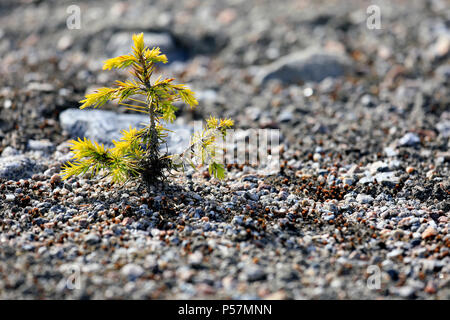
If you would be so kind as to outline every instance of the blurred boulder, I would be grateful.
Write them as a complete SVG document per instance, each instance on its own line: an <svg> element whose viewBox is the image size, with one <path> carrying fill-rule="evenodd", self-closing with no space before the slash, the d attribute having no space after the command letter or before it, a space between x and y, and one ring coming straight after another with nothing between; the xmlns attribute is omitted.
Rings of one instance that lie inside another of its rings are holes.
<svg viewBox="0 0 450 320"><path fill-rule="evenodd" d="M30 158L25 155L21 154L6 156L0 157L0 178L17 181L21 179L25 179L29 178L34 174L39 172L43 170L43 166L39 164L33 159Z"/></svg>
<svg viewBox="0 0 450 320"><path fill-rule="evenodd" d="M59 118L61 127L69 133L72 138L81 138L86 137L108 146L112 146L112 140L119 140L122 136L120 131L130 127L143 128L149 121L148 117L144 115L132 114L119 114L111 111L99 110L90 110L68 109L61 113ZM166 127L173 132L169 132L168 143L168 149L169 153L181 153L189 144L190 135L193 131L190 127L178 124L167 124ZM162 146L164 151L166 147Z"/></svg>
<svg viewBox="0 0 450 320"><path fill-rule="evenodd" d="M317 48L312 48L293 53L283 57L276 61L268 65L261 68L257 73L255 77L256 84L259 85L271 79L276 79L286 83L294 83L311 81L315 82L319 82L328 77L335 78L345 75L352 69L350 59L344 55L332 52L327 52Z"/></svg>

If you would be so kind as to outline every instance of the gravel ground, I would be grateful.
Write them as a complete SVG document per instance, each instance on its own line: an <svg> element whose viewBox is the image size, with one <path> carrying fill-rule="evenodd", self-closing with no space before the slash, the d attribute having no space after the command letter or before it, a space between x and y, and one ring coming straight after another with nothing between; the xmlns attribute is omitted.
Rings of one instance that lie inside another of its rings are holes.
<svg viewBox="0 0 450 320"><path fill-rule="evenodd" d="M153 1L150 6L146 1L77 1L81 9L81 30L66 29L68 1L23 1L2 1L0 5L0 271L0 299L184 299L449 299L450 138L450 9L446 1L268 1ZM172 62L158 71L190 86L197 94L201 106L195 111L181 110L178 116L187 124L211 114L233 117L237 129L266 128L281 129L281 172L267 176L247 164L229 165L225 181L216 181L203 171L176 174L170 182L145 191L140 185L113 186L90 176L61 181L60 166L71 157L68 148L70 133L62 129L59 116L65 109L76 108L86 92L126 77L126 73L101 71L103 59L128 51L130 33L144 31L147 39L165 50ZM373 3L381 7L381 30L367 29L366 8Z"/></svg>

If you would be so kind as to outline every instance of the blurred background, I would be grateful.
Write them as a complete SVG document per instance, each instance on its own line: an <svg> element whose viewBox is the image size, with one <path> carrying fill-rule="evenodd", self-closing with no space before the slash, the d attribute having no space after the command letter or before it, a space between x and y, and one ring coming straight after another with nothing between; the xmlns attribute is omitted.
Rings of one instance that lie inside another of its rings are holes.
<svg viewBox="0 0 450 320"><path fill-rule="evenodd" d="M179 83L187 83L197 94L200 105L195 112L179 110L184 122L211 114L234 117L238 127L281 128L287 144L296 146L306 156L320 140L339 138L336 145L345 150L373 147L375 152L381 152L382 148L374 136L382 136L387 143L413 129L423 129L419 134L423 139L448 129L449 21L448 1L317 1L308 0L286 1L254 0L204 1L197 0L175 1L64 1L2 0L0 4L0 150L8 146L21 150L27 149L27 139L47 139L57 144L68 138L61 129L58 116L64 109L77 107L84 94L100 86L111 85L113 80L127 78L126 72L101 71L103 60L129 51L132 33L144 32L148 46L160 46L171 61L158 70L164 75L176 77ZM373 4L380 9L380 26L374 26L367 8ZM357 129L357 136L368 137L363 142L347 133ZM360 151L354 159L364 157L365 153ZM440 127L436 126L443 118L445 122Z"/></svg>

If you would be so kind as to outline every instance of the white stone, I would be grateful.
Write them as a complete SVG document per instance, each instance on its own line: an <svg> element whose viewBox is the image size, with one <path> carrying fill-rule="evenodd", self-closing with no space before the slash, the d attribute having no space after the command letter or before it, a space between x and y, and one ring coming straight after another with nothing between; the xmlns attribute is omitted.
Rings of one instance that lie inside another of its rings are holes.
<svg viewBox="0 0 450 320"><path fill-rule="evenodd" d="M124 275L128 277L134 278L138 278L139 277L144 273L144 269L140 266L136 264L130 263L131 264L126 264L126 265L122 267L121 272Z"/></svg>
<svg viewBox="0 0 450 320"><path fill-rule="evenodd" d="M413 146L420 143L420 138L414 133L410 132L406 134L398 141L400 146Z"/></svg>
<svg viewBox="0 0 450 320"><path fill-rule="evenodd" d="M365 203L369 204L373 202L374 198L372 196L364 194L358 194L357 198L356 199L357 202L365 204L363 203Z"/></svg>

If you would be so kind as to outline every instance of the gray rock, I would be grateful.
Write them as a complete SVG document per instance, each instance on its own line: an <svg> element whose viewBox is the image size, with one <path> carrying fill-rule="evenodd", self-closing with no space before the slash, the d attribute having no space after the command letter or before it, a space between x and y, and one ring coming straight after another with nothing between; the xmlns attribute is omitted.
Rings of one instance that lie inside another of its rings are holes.
<svg viewBox="0 0 450 320"><path fill-rule="evenodd" d="M278 117L278 121L282 123L285 123L291 121L293 117L293 113L291 111L287 110L283 111L282 111Z"/></svg>
<svg viewBox="0 0 450 320"><path fill-rule="evenodd" d="M387 164L382 161L376 161L369 166L369 170L372 175L377 173L378 172L384 172L389 170L388 164Z"/></svg>
<svg viewBox="0 0 450 320"><path fill-rule="evenodd" d="M367 203L369 204L373 202L374 198L372 196L364 194L358 194L357 198L356 199L357 202L362 203Z"/></svg>
<svg viewBox="0 0 450 320"><path fill-rule="evenodd" d="M344 177L343 180L343 184L346 185L353 185L354 183L354 179L353 179L349 177Z"/></svg>
<svg viewBox="0 0 450 320"><path fill-rule="evenodd" d="M144 273L144 269L140 266L136 264L130 263L122 267L121 272L121 273L129 278L134 279L138 278L139 277Z"/></svg>
<svg viewBox="0 0 450 320"><path fill-rule="evenodd" d="M389 166L388 171L392 171L400 169L402 165L402 162L396 159L391 159L393 160L390 160L388 164Z"/></svg>
<svg viewBox="0 0 450 320"><path fill-rule="evenodd" d="M373 183L373 179L374 180L373 176L369 175L363 177L358 180L358 184L364 184L362 185L366 184Z"/></svg>
<svg viewBox="0 0 450 320"><path fill-rule="evenodd" d="M189 256L188 261L191 266L197 266L201 265L201 264L203 260L203 255L199 252L194 252Z"/></svg>
<svg viewBox="0 0 450 320"><path fill-rule="evenodd" d="M379 173L373 177L375 178L377 182L387 186L394 186L399 183L400 180L399 177L396 177L394 172L382 172L384 173Z"/></svg>
<svg viewBox="0 0 450 320"><path fill-rule="evenodd" d="M262 112L260 108L256 107L250 107L245 110L245 111L247 115L252 121L256 121L260 119L261 117Z"/></svg>
<svg viewBox="0 0 450 320"><path fill-rule="evenodd" d="M434 61L438 60L447 56L450 51L450 32L446 33L443 33L439 35L435 42L431 44L425 54L430 60Z"/></svg>
<svg viewBox="0 0 450 320"><path fill-rule="evenodd" d="M329 127L321 123L316 123L312 129L311 130L313 133L318 134L316 133L324 134L329 133L330 130Z"/></svg>
<svg viewBox="0 0 450 320"><path fill-rule="evenodd" d="M403 251L400 249L396 249L392 251L387 254L387 257L391 259L394 258L395 258L403 254Z"/></svg>
<svg viewBox="0 0 450 320"><path fill-rule="evenodd" d="M28 148L32 150L38 151L49 152L53 151L55 148L55 146L50 141L46 139L40 140L34 140L30 139L28 142Z"/></svg>
<svg viewBox="0 0 450 320"><path fill-rule="evenodd" d="M13 155L15 156L0 157L0 178L4 178L10 180L14 180L25 179L29 178L34 174L41 171L43 168L43 166L39 164L34 160L24 155Z"/></svg>
<svg viewBox="0 0 450 320"><path fill-rule="evenodd" d="M112 140L118 140L122 137L120 131L131 127L142 128L148 121L148 117L144 115L128 114L119 114L111 111L99 110L90 110L68 109L61 113L59 118L62 128L70 134L72 138L81 138L86 137L108 146L112 146ZM169 132L168 141L168 149L169 153L181 153L189 144L190 136L193 131L190 127L173 124L167 124L167 128L174 132ZM162 147L165 152L165 146Z"/></svg>
<svg viewBox="0 0 450 320"><path fill-rule="evenodd" d="M12 101L8 99L5 100L3 105L4 109L10 109L12 105Z"/></svg>
<svg viewBox="0 0 450 320"><path fill-rule="evenodd" d="M10 146L6 146L1 155L3 157L14 156L20 154L20 152L16 149Z"/></svg>
<svg viewBox="0 0 450 320"><path fill-rule="evenodd" d="M51 92L55 89L53 85L49 83L30 82L27 87L28 90L46 92Z"/></svg>
<svg viewBox="0 0 450 320"><path fill-rule="evenodd" d="M76 204L80 204L84 199L82 196L78 196L74 198L73 202Z"/></svg>
<svg viewBox="0 0 450 320"><path fill-rule="evenodd" d="M446 137L450 137L450 120L443 120L436 124L436 127L439 132L441 136Z"/></svg>
<svg viewBox="0 0 450 320"><path fill-rule="evenodd" d="M8 202L13 202L15 199L15 195L13 194L6 194L5 197L5 201Z"/></svg>
<svg viewBox="0 0 450 320"><path fill-rule="evenodd" d="M375 98L371 95L369 94L365 94L361 99L361 103L365 106L369 107L373 107L376 106L377 102Z"/></svg>
<svg viewBox="0 0 450 320"><path fill-rule="evenodd" d="M394 157L398 155L398 152L393 148L389 147L385 147L384 149L384 153L385 153L387 157Z"/></svg>
<svg viewBox="0 0 450 320"><path fill-rule="evenodd" d="M258 194L251 192L246 192L246 194L245 194L247 198L254 201L258 201L259 199L259 198Z"/></svg>
<svg viewBox="0 0 450 320"><path fill-rule="evenodd" d="M259 268L261 267L254 266L250 266L250 267L246 269L245 276L246 280L249 282L253 282L258 281L265 280L267 276L263 269Z"/></svg>
<svg viewBox="0 0 450 320"><path fill-rule="evenodd" d="M271 79L277 79L287 83L296 83L302 81L308 81L319 82L328 77L335 78L345 75L347 71L351 69L350 59L344 56L325 52L317 48L311 48L303 51L293 53L284 57L269 65L262 67L256 75L255 80L256 84L259 85Z"/></svg>
<svg viewBox="0 0 450 320"><path fill-rule="evenodd" d="M87 235L84 240L85 242L86 243L90 245L96 244L100 242L100 239L98 235L94 233L91 233Z"/></svg>
<svg viewBox="0 0 450 320"><path fill-rule="evenodd" d="M400 146L413 146L420 143L420 138L415 134L410 132L406 134L398 141Z"/></svg>

